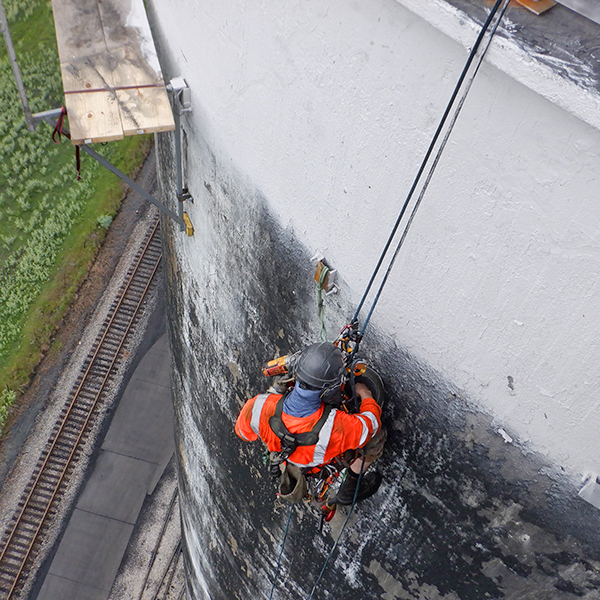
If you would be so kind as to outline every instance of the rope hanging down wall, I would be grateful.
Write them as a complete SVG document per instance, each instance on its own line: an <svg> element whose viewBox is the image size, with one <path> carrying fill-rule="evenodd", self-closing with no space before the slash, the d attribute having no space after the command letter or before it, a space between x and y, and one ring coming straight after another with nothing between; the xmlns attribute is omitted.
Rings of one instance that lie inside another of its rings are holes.
<svg viewBox="0 0 600 600"><path fill-rule="evenodd" d="M357 327L357 341L353 353L358 349L358 344L364 335L374 310L381 296L395 262L426 191L479 68L501 21L508 7L510 0L497 0L481 29L475 43L472 48L438 126L434 134L398 216L356 310L352 321ZM372 301L367 316L359 332L358 329L358 318L386 258L406 213L418 189L418 196L413 203L411 212L403 227L402 232ZM314 584L307 600L312 600L328 565L339 543L356 504L356 492L349 512ZM274 592L281 566L284 547L290 528L293 509L292 505L287 521L274 577L269 596L269 600L273 598ZM421 180L427 168L427 173L423 181Z"/></svg>
<svg viewBox="0 0 600 600"><path fill-rule="evenodd" d="M406 198L353 317L353 321L356 322L397 233L404 216L421 182L422 177L428 164L429 168L409 218L405 225L400 239L395 249L360 331L360 337L362 338L381 295L398 254L406 238L409 229L434 172L475 77L499 24L508 8L509 0L497 0L484 24L470 53L437 128L434 134ZM433 152L437 148L435 158L430 162ZM444 137L440 140L443 132Z"/></svg>

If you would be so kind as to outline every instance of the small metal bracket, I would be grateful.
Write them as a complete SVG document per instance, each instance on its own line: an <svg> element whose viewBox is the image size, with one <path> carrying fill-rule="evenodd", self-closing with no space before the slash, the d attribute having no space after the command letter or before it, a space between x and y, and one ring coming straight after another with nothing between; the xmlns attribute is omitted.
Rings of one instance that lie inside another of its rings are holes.
<svg viewBox="0 0 600 600"><path fill-rule="evenodd" d="M187 188L183 188L181 193L178 197L178 201L180 202L189 201L193 203L194 201L193 197L192 197Z"/></svg>
<svg viewBox="0 0 600 600"><path fill-rule="evenodd" d="M337 275L337 270L332 270L326 262L322 254L317 251L315 255L311 259L312 262L316 262L316 270L314 278L324 291L326 296L338 293L339 289L335 282Z"/></svg>
<svg viewBox="0 0 600 600"><path fill-rule="evenodd" d="M78 147L85 152L110 171L116 175L123 181L143 197L155 205L165 214L179 224L181 231L185 230L189 235L193 235L193 227L188 216L180 209L180 214L176 214L140 186L133 180L113 165L106 159L86 144L83 144ZM52 127L56 127L56 120L60 115L63 109L54 109L38 113L32 115L33 121L36 125L43 120L49 123ZM63 130L63 134L69 137L68 131ZM182 202L178 202L178 206L182 208Z"/></svg>
<svg viewBox="0 0 600 600"><path fill-rule="evenodd" d="M179 215L185 224L181 226L181 230L189 231L185 220L186 216L183 209L183 201L191 201L193 204L193 198L186 187L183 184L183 164L181 134L181 114L192 112L191 97L191 91L183 77L174 77L166 87L169 92L171 92L173 101L173 111L175 123L174 139L175 151L176 190L178 201L178 209ZM193 226L191 230L193 234Z"/></svg>
<svg viewBox="0 0 600 600"><path fill-rule="evenodd" d="M597 473L586 473L582 479L584 485L577 495L588 502L600 510L600 482Z"/></svg>
<svg viewBox="0 0 600 600"><path fill-rule="evenodd" d="M180 225L180 230L182 231L187 228L187 224L183 215L176 214L159 201L155 199L152 195L142 188L133 180L123 173L103 157L93 150L90 146L84 144L79 147L102 165L115 174L143 197L155 205L164 213ZM191 229L192 233L193 235L193 226Z"/></svg>
<svg viewBox="0 0 600 600"><path fill-rule="evenodd" d="M191 91L184 78L180 76L173 78L165 88L172 93L173 97L174 107L180 115L184 113L192 111L191 98Z"/></svg>

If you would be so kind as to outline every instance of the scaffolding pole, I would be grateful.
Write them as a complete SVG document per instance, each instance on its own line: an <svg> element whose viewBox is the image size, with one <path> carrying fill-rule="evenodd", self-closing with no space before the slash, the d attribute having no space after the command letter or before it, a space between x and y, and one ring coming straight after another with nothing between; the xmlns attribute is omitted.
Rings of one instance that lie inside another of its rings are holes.
<svg viewBox="0 0 600 600"><path fill-rule="evenodd" d="M0 0L0 27L2 31L10 60L12 69L21 101L23 109L25 121L29 132L35 131L35 127L22 79L21 73L12 41L7 19L2 0Z"/></svg>

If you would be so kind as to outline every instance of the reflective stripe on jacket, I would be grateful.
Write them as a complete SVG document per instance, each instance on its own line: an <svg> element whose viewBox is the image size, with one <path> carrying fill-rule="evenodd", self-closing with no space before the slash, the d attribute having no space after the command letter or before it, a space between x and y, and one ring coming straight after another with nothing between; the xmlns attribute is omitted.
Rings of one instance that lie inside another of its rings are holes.
<svg viewBox="0 0 600 600"><path fill-rule="evenodd" d="M290 456L288 460L296 465L309 467L326 464L347 450L359 448L368 442L381 427L381 409L373 398L366 398L361 402L360 413L348 414L340 410L333 409L320 431L317 444L310 446L299 446ZM247 441L254 441L260 437L266 444L270 451L281 451L280 439L272 431L268 420L274 415L277 402L282 396L278 394L261 394L247 401L241 411L236 423L235 430L239 437ZM282 421L291 433L300 433L311 431L323 413L324 404L314 413L305 418L294 417L283 412Z"/></svg>

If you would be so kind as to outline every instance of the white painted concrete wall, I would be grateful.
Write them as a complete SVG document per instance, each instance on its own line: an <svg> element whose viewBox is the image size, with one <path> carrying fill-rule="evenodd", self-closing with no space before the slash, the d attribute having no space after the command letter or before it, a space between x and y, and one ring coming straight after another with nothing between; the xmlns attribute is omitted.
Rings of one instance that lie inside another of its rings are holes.
<svg viewBox="0 0 600 600"><path fill-rule="evenodd" d="M525 62L513 77L489 64L483 64L373 321L392 334L413 356L442 374L495 419L514 439L575 476L587 470L600 470L600 373L598 274L600 266L600 207L598 193L600 131L593 127L595 98L554 80L532 65L530 90ZM343 292L353 305L358 301L466 58L467 50L446 32L470 46L475 30L436 0L419 0L422 12L435 15L435 27L414 12L417 8L407 0L248 1L244 0L164 0L152 3L162 32L168 40L170 58L192 89L194 112L187 118L190 131L190 189L202 189L203 174L194 162L194 134L205 138L220 159L242 171L262 192L283 224L292 228L309 249L322 249L345 282ZM189 276L194 278L194 253L205 240L199 235L181 242L180 252L188 257ZM494 48L494 63L506 68L509 49ZM190 217L200 230L203 215L191 205Z"/></svg>

